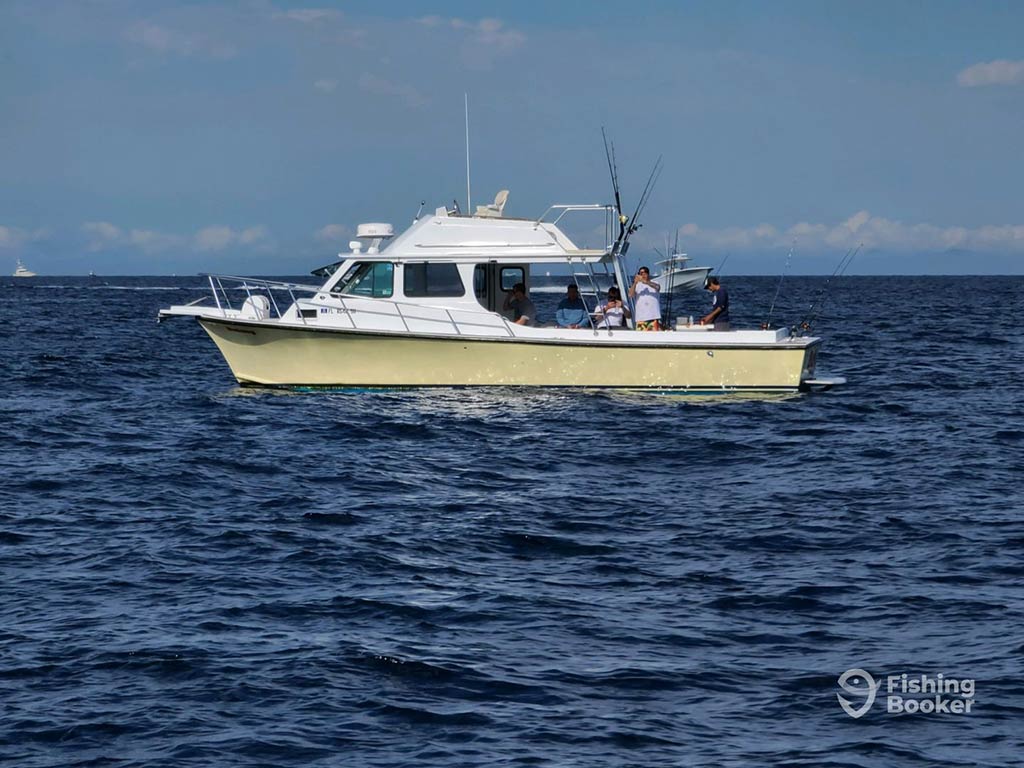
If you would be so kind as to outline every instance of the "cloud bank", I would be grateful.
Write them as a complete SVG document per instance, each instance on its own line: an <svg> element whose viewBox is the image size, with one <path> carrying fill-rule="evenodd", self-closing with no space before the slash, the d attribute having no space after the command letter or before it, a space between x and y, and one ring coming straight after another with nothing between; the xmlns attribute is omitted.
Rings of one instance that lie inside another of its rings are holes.
<svg viewBox="0 0 1024 768"><path fill-rule="evenodd" d="M0 225L0 249L8 249L12 250L18 248L27 243L45 239L49 235L48 231L42 229L30 232L20 228L4 226Z"/></svg>
<svg viewBox="0 0 1024 768"><path fill-rule="evenodd" d="M203 251L219 251L234 246L254 245L267 239L267 231L262 225L241 230L235 230L227 226L211 226L200 230L195 236L194 243L197 249Z"/></svg>
<svg viewBox="0 0 1024 768"><path fill-rule="evenodd" d="M202 57L222 59L230 59L237 55L237 50L233 45L212 39L205 34L184 32L168 27L145 21L134 24L126 30L125 35L128 41L161 55L175 55L185 57Z"/></svg>
<svg viewBox="0 0 1024 768"><path fill-rule="evenodd" d="M963 87L976 87L996 85L1015 85L1024 83L1024 60L996 60L989 62L984 62L973 65L959 72L957 76L957 83Z"/></svg>
<svg viewBox="0 0 1024 768"><path fill-rule="evenodd" d="M790 247L796 240L796 247L802 251L843 250L863 244L865 248L903 252L942 251L957 249L1003 253L1024 253L1024 225L989 225L973 228L958 226L941 226L925 223L907 223L872 215L863 209L838 224L799 222L783 230L767 223L749 227L703 228L695 223L688 223L679 229L681 244L689 248L705 248L713 250L753 251L760 249Z"/></svg>
<svg viewBox="0 0 1024 768"><path fill-rule="evenodd" d="M313 24L327 21L340 19L343 14L339 11L334 9L318 8L304 8L302 9L294 9L287 11L274 14L273 18L283 20L297 22L303 24Z"/></svg>
<svg viewBox="0 0 1024 768"><path fill-rule="evenodd" d="M335 242L344 240L352 234L352 230L348 226L337 224L328 224L317 231L315 235L316 239L327 242Z"/></svg>
<svg viewBox="0 0 1024 768"><path fill-rule="evenodd" d="M190 247L199 251L220 251L231 247L261 245L266 243L268 236L267 228L258 226L237 230L227 226L218 225L202 228L192 236L186 236L144 229L125 229L106 221L93 221L84 223L81 228L87 239L87 251L96 252L128 248L133 248L152 253L169 250L173 248L186 249Z"/></svg>

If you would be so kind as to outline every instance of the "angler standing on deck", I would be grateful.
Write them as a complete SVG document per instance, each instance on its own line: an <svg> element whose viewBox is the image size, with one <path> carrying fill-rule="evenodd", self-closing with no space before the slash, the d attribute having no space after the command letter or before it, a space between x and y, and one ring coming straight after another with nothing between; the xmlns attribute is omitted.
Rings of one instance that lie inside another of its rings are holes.
<svg viewBox="0 0 1024 768"><path fill-rule="evenodd" d="M729 306L729 297L725 288L721 286L718 277L710 275L705 284L705 289L712 293L712 310L699 321L702 326L713 322L715 331L728 331L730 327Z"/></svg>
<svg viewBox="0 0 1024 768"><path fill-rule="evenodd" d="M650 271L648 267L641 267L634 279L634 283L629 290L630 297L634 299L634 314L636 322L636 330L643 331L661 331L660 322L662 312L660 297L660 285L650 280Z"/></svg>

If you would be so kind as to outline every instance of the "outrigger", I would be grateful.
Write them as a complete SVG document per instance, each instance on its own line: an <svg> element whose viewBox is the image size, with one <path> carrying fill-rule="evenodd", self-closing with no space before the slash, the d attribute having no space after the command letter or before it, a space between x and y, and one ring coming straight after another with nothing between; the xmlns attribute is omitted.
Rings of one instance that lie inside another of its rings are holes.
<svg viewBox="0 0 1024 768"><path fill-rule="evenodd" d="M622 260L634 222L627 225L618 205L553 205L538 219L504 217L507 190L492 203L465 214L441 206L397 236L389 223L360 224L350 250L339 261L315 272L325 277L323 284L310 285L233 276L208 276L210 295L191 304L161 309L158 317L194 316L218 347L239 384L278 387L505 386L626 388L684 392L793 391L842 382L838 379L815 379L815 368L822 340L786 329L714 331L713 326L679 326L664 332L639 332L632 327L575 329L517 325L502 309L504 297L517 282L529 287L535 270L567 264L590 311L596 308L599 296L611 283L628 286ZM604 215L605 247L582 250L559 228L564 216Z"/></svg>

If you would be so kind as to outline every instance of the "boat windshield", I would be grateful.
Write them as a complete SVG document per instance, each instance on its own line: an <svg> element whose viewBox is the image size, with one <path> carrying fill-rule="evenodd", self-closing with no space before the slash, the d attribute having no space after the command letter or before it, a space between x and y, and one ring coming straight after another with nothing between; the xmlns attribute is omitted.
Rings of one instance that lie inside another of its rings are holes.
<svg viewBox="0 0 1024 768"><path fill-rule="evenodd" d="M389 262L358 262L351 266L333 288L332 292L349 295L379 298L388 298L393 295L394 273L394 265Z"/></svg>

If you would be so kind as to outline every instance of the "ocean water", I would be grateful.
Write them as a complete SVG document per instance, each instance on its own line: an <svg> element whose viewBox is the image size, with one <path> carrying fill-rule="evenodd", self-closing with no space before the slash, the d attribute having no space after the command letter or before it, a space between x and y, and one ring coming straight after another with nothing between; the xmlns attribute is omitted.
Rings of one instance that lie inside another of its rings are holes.
<svg viewBox="0 0 1024 768"><path fill-rule="evenodd" d="M1024 749L1024 434L1023 278L841 278L815 328L826 340L818 369L848 376L848 385L823 394L768 398L691 398L605 392L484 390L295 393L238 388L209 339L193 321L154 322L158 308L200 296L197 278L0 279L0 762L14 766L807 766L1020 766ZM887 713L885 678L904 674L975 680L971 714ZM776 284L772 278L729 278L735 325L763 321ZM884 686L866 715L850 718L837 701L837 677L850 668L864 668ZM776 320L799 320L822 287L824 278L790 278L784 284ZM694 293L678 304L681 316L705 311L707 298ZM541 311L552 311L558 293L537 293Z"/></svg>

